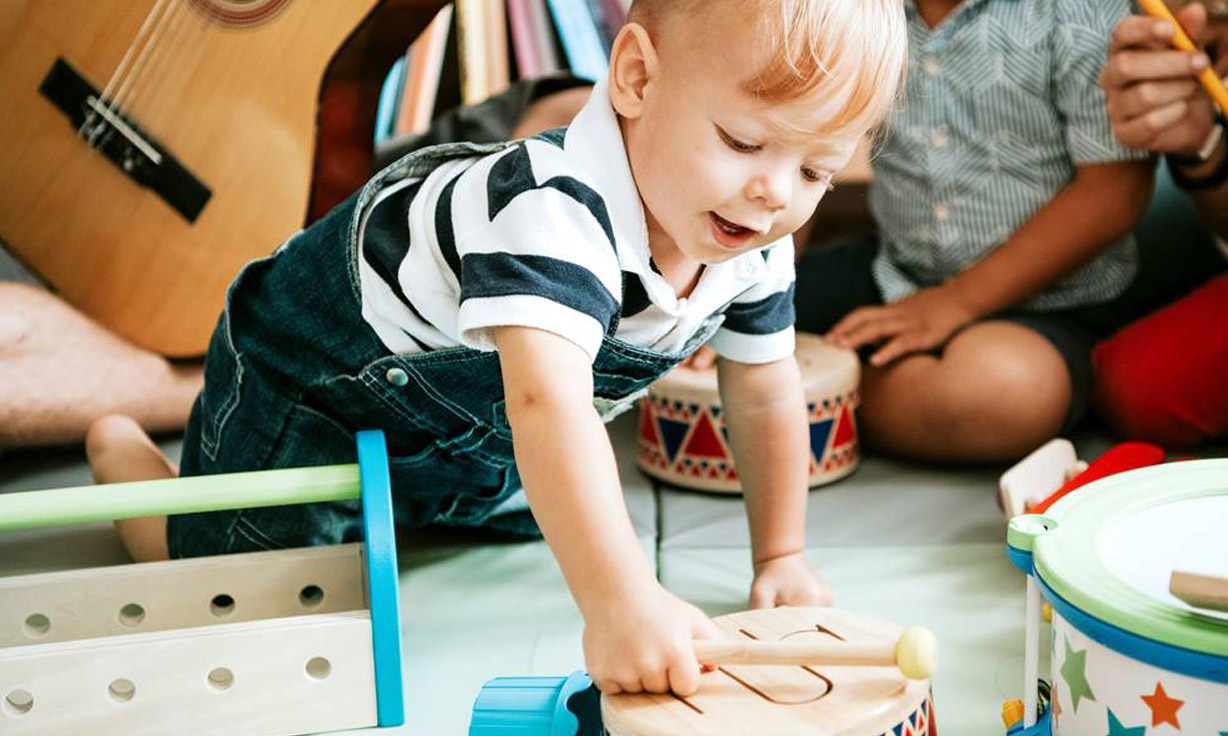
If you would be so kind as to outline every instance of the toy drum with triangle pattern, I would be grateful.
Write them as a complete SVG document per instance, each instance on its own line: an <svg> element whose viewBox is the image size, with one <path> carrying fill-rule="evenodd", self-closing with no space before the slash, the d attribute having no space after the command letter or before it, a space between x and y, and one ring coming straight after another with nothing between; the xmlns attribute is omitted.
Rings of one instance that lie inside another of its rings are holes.
<svg viewBox="0 0 1228 736"><path fill-rule="evenodd" d="M565 678L499 678L488 682L476 700L468 736L937 736L928 674L934 670L937 650L931 634L913 628L904 633L899 626L876 617L837 609L780 607L735 613L713 619L730 639L696 644L697 655L704 661L724 664L701 675L698 691L684 698L669 694L600 694L582 671ZM796 664L816 661L814 651L825 652L818 657L843 664Z"/></svg>
<svg viewBox="0 0 1228 736"><path fill-rule="evenodd" d="M731 455L719 396L715 369L700 372L679 367L654 384L641 402L636 457L638 466L648 474L672 484L696 490L736 493L742 489ZM854 353L827 345L817 336L798 333L796 353L805 392L810 429L811 451L809 481L811 488L837 480L856 470L860 460L855 413L859 400L860 365Z"/></svg>
<svg viewBox="0 0 1228 736"><path fill-rule="evenodd" d="M1223 734L1228 731L1228 613L1190 605L1169 592L1174 570L1224 578L1228 571L1228 458L1156 465L1103 478L1071 492L1042 513L1015 516L1008 530L1008 555L1028 576L1025 630L1025 696L1022 721L1010 730L1010 734L1060 734L1064 736L1138 736L1169 733ZM1041 714L1036 707L1041 597L1052 606L1050 707Z"/></svg>
<svg viewBox="0 0 1228 736"><path fill-rule="evenodd" d="M0 577L0 734L7 736L161 736L178 732L198 736L280 736L403 724L404 718L397 563L387 452L382 432L357 432L358 464L168 479L0 495L0 530L173 514L323 502L361 502L363 542Z"/></svg>

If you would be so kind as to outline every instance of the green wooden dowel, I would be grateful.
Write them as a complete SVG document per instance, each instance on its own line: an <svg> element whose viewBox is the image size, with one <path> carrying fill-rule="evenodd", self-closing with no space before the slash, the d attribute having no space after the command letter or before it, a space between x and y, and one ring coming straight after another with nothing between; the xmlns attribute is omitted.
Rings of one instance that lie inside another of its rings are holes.
<svg viewBox="0 0 1228 736"><path fill-rule="evenodd" d="M350 464L307 468L276 470L111 484L5 494L0 494L0 531L161 515L360 499L359 465Z"/></svg>

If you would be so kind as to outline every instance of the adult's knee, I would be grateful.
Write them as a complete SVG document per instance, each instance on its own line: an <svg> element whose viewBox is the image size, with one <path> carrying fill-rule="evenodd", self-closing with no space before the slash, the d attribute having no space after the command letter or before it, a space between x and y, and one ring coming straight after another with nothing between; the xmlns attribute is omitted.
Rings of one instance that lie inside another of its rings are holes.
<svg viewBox="0 0 1228 736"><path fill-rule="evenodd" d="M955 338L942 359L952 365L945 398L951 403L947 416L961 421L948 423L952 441L965 444L985 460L1006 460L1020 457L1057 434L1069 410L1072 395L1070 374L1060 353L1043 336L1017 325L1002 323L988 323Z"/></svg>

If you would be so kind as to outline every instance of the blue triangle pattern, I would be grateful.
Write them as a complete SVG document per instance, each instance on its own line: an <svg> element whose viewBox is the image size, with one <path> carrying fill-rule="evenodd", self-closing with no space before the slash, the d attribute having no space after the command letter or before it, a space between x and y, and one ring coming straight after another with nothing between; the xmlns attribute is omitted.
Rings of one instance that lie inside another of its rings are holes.
<svg viewBox="0 0 1228 736"><path fill-rule="evenodd" d="M659 431L668 461L672 464L676 458L685 437L690 427L689 423L671 420L661 417L657 418Z"/></svg>
<svg viewBox="0 0 1228 736"><path fill-rule="evenodd" d="M904 724L902 723L893 727L893 732L894 736L902 736L903 728Z"/></svg>
<svg viewBox="0 0 1228 736"><path fill-rule="evenodd" d="M815 422L810 425L810 437L811 449L817 461L822 459L834 423L834 419L829 419L819 422Z"/></svg>

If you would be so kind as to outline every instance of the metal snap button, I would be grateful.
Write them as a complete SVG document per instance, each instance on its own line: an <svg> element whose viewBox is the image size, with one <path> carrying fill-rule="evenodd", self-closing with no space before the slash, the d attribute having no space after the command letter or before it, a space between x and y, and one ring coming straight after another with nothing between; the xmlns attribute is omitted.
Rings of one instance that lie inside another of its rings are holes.
<svg viewBox="0 0 1228 736"><path fill-rule="evenodd" d="M389 369L386 373L385 377L388 383L397 387L404 387L408 382L408 375L405 370L397 367Z"/></svg>

